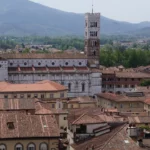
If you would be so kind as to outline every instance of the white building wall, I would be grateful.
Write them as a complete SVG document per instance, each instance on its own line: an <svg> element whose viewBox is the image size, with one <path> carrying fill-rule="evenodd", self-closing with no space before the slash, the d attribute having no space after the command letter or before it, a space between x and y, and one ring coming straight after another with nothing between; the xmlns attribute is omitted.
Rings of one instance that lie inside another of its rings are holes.
<svg viewBox="0 0 150 150"><path fill-rule="evenodd" d="M0 81L3 81L8 80L8 62L5 60L0 60Z"/></svg>
<svg viewBox="0 0 150 150"><path fill-rule="evenodd" d="M19 67L17 66L24 67L33 67L31 66L38 67L46 67L44 66L53 67L57 67L61 66L65 67L66 66L87 66L87 59L9 59L8 62L8 66L11 67Z"/></svg>
<svg viewBox="0 0 150 150"><path fill-rule="evenodd" d="M102 74L98 72L99 73L91 73L90 77L91 85L90 91L91 95L98 94L96 93L101 93L102 89L101 90L101 85L102 81L101 76Z"/></svg>
<svg viewBox="0 0 150 150"><path fill-rule="evenodd" d="M91 124L87 125L87 133L88 133L92 134L94 129L105 126L108 124L106 123L99 124L101 123L97 124Z"/></svg>
<svg viewBox="0 0 150 150"><path fill-rule="evenodd" d="M23 72L9 73L9 79L5 74L5 77L7 77L9 81L11 81L15 83L32 83L44 80L51 80L59 83L62 84L67 87L68 87L69 82L71 85L71 91L67 92L69 97L73 97L89 95L93 96L93 95L101 92L101 73L96 73L88 72L90 73L78 72L71 73L67 72L63 73L64 72L41 72L37 72L32 71L34 72ZM52 67L59 67L63 66L78 67L87 67L87 59L9 59L8 62L8 66L11 68L20 66L21 67L30 67L34 66L35 67L47 67L45 66ZM1 78L2 76L4 77L3 73L6 74L7 73L8 75L8 68L6 68L4 72L3 70L1 73ZM82 89L82 84L85 84L84 92ZM54 61L54 65L52 64ZM2 80L4 80L3 77Z"/></svg>
<svg viewBox="0 0 150 150"><path fill-rule="evenodd" d="M88 13L86 14L85 15L85 20L87 24L86 28L85 29L85 39L98 39L96 38L100 39L100 13ZM96 37L94 36L90 36L90 32L93 31L97 31L97 36ZM97 27L90 27L91 22L97 22Z"/></svg>

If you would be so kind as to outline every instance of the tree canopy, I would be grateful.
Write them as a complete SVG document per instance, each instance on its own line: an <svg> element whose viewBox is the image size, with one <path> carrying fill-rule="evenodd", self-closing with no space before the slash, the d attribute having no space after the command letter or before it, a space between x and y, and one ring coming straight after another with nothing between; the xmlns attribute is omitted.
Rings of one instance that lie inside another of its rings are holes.
<svg viewBox="0 0 150 150"><path fill-rule="evenodd" d="M128 68L132 67L133 68L140 66L145 66L150 64L150 50L144 50L140 48L132 48L124 49L124 47L120 46L113 46L108 44L101 48L100 53L100 64L105 66L107 67L123 65L124 67Z"/></svg>

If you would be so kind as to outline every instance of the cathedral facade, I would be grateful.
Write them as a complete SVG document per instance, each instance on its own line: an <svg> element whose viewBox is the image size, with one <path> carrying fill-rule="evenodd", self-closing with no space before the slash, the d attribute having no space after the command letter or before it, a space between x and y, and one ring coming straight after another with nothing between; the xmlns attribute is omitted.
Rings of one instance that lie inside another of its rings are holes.
<svg viewBox="0 0 150 150"><path fill-rule="evenodd" d="M14 83L32 83L43 80L50 80L55 81L59 83L68 87L68 96L71 97L83 96L86 95L93 96L93 95L101 92L101 74L98 68L99 64L100 39L99 35L100 29L100 13L87 13L85 16L85 54L76 53L72 54L64 53L42 54L2 54L0 57L0 81L8 81Z"/></svg>

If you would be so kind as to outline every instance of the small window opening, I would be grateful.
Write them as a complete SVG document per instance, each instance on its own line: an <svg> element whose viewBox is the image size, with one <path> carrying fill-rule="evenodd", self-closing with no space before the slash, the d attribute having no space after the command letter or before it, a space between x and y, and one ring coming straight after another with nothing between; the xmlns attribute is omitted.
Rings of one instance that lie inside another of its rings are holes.
<svg viewBox="0 0 150 150"><path fill-rule="evenodd" d="M14 123L12 122L7 122L7 125L8 129L12 129L11 130L15 128L14 125Z"/></svg>

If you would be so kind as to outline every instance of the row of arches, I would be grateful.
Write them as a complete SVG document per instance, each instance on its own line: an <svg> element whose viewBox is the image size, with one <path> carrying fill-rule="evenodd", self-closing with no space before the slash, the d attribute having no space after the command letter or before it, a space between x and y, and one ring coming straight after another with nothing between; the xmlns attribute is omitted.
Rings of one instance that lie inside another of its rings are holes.
<svg viewBox="0 0 150 150"><path fill-rule="evenodd" d="M30 65L31 67L31 63L33 67L34 65L32 64L35 64L39 66L43 66L43 65L47 66L51 64L52 66L57 65L58 66L62 66L62 62L59 62L59 63L55 61L47 62L44 63L40 62L35 62L37 63L33 62L35 63L26 61L24 62L19 62L21 63L17 62L18 65L21 64L25 66ZM76 61L75 65L76 64L78 66L85 66L86 64L86 62L81 60L82 61ZM73 61L65 61L64 63L63 61L63 66L71 66L69 65L74 66L71 64L75 64L71 62ZM9 66L14 66L15 65L16 67L16 63L11 61L10 63L9 61Z"/></svg>
<svg viewBox="0 0 150 150"><path fill-rule="evenodd" d="M15 145L14 150L25 150L23 144L19 143ZM27 146L27 150L36 150L36 145L33 143L29 143ZM39 150L48 150L48 145L45 143L41 143L39 147ZM7 146L4 144L0 144L0 150L7 150Z"/></svg>
<svg viewBox="0 0 150 150"><path fill-rule="evenodd" d="M85 92L85 83L82 83L81 86L81 91L84 92ZM70 83L68 83L68 90L69 92L72 91L72 84Z"/></svg>

